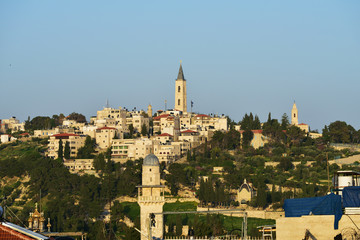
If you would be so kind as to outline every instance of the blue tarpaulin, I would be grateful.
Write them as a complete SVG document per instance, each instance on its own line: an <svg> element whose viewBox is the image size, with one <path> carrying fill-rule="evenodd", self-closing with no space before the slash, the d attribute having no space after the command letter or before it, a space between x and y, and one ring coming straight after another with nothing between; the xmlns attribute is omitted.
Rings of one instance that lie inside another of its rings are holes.
<svg viewBox="0 0 360 240"><path fill-rule="evenodd" d="M343 206L346 207L360 207L360 187L358 186L352 186L350 187L345 187L342 192L343 198Z"/></svg>
<svg viewBox="0 0 360 240"><path fill-rule="evenodd" d="M304 215L311 215L309 214L318 215L335 215L334 229L338 229L338 223L342 217L342 213L341 196L331 193L331 194L321 197L306 198L290 199L286 199L283 207L285 211L285 217L300 217Z"/></svg>

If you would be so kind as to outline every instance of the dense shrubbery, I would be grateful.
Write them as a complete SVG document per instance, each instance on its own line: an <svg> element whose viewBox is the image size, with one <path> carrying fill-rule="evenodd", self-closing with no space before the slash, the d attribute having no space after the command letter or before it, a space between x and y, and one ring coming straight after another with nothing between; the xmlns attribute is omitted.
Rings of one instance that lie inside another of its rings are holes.
<svg viewBox="0 0 360 240"><path fill-rule="evenodd" d="M13 151L20 151L22 155L17 158L10 157L0 161L0 177L22 177L26 175L30 175L30 181L24 184L30 187L26 199L33 199L27 204L22 211L16 213L21 217L23 222L26 222L29 211L34 207L34 203L39 201L41 191L42 203L46 218L51 217L52 231L81 231L90 232L90 236L95 236L97 227L100 223L93 223L92 220L98 218L106 202L118 196L125 195L135 195L136 191L136 185L140 185L140 172L141 162L129 162L123 165L107 161L103 169L99 169L100 178L89 175L78 176L70 173L64 166L62 162L43 157L36 149L28 150L24 153L22 148L15 149L20 146L12 146ZM20 181L11 186L4 187L1 192L7 199L5 203L10 207L15 198L21 193L18 188ZM110 227L116 230L121 229L131 235L138 236L136 233L122 225L113 225ZM29 143L18 143L24 145Z"/></svg>

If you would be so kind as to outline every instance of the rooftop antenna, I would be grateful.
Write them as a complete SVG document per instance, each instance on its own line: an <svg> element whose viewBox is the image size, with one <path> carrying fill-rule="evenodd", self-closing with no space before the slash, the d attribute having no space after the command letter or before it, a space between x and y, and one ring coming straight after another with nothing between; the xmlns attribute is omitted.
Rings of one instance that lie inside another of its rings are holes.
<svg viewBox="0 0 360 240"><path fill-rule="evenodd" d="M107 98L106 104L106 108L109 108L109 100Z"/></svg>
<svg viewBox="0 0 360 240"><path fill-rule="evenodd" d="M165 98L165 112L167 109L167 100Z"/></svg>

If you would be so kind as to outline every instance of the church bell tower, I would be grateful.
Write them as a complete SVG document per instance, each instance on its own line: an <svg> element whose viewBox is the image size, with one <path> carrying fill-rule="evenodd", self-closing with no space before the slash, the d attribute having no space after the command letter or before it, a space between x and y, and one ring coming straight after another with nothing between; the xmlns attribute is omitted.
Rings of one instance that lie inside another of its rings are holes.
<svg viewBox="0 0 360 240"><path fill-rule="evenodd" d="M291 113L291 124L297 126L298 124L298 110L294 101L293 107Z"/></svg>
<svg viewBox="0 0 360 240"><path fill-rule="evenodd" d="M188 112L187 111L187 104L186 85L186 81L184 77L183 71L181 63L180 62L180 66L178 76L176 80L175 87L175 110L178 110L183 112L184 113Z"/></svg>

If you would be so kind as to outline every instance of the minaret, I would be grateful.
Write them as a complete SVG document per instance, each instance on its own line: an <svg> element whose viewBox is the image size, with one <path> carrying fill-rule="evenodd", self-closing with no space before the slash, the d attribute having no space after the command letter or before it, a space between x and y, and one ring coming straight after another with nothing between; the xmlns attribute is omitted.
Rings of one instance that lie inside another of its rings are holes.
<svg viewBox="0 0 360 240"><path fill-rule="evenodd" d="M298 110L294 101L293 107L291 113L291 124L297 126L298 124Z"/></svg>
<svg viewBox="0 0 360 240"><path fill-rule="evenodd" d="M153 117L152 116L152 107L149 103L148 107L147 112L149 118Z"/></svg>
<svg viewBox="0 0 360 240"><path fill-rule="evenodd" d="M151 237L154 237L162 239L163 235L163 215L157 213L163 213L163 206L165 202L164 193L164 186L160 184L160 166L158 158L154 154L150 154L145 157L143 162L142 171L142 185L138 187L138 203L140 206L140 217L141 233L141 240L145 240L149 239L143 235L149 236L149 232ZM152 222L150 215L155 213L154 217L155 222Z"/></svg>
<svg viewBox="0 0 360 240"><path fill-rule="evenodd" d="M187 111L187 104L186 85L186 80L185 80L183 72L181 62L180 65L178 76L175 85L175 110L179 110L186 114Z"/></svg>

